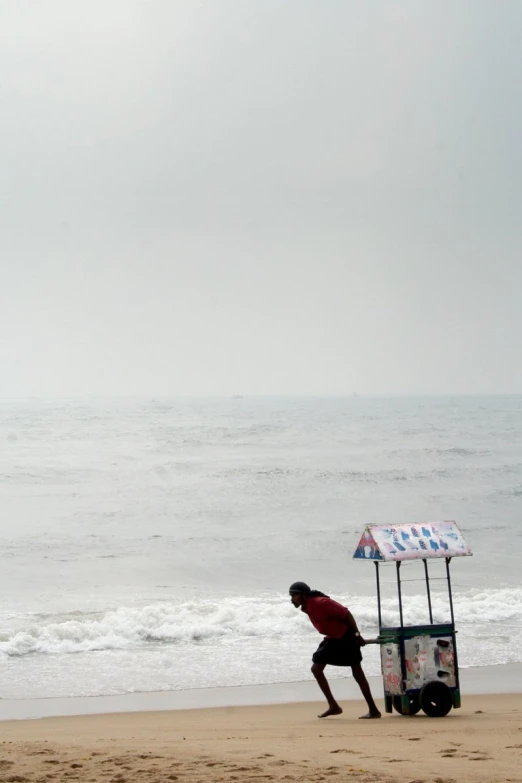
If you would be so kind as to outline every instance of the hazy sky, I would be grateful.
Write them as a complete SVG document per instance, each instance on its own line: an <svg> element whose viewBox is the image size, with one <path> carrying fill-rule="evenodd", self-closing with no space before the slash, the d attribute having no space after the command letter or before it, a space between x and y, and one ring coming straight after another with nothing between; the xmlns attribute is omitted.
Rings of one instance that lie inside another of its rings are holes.
<svg viewBox="0 0 522 783"><path fill-rule="evenodd" d="M515 0L0 0L0 396L145 394L522 392L522 2Z"/></svg>

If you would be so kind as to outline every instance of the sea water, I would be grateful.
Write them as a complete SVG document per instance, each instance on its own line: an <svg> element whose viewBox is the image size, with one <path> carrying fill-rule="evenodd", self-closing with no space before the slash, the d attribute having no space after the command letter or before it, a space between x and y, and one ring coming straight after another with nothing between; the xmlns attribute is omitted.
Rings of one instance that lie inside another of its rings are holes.
<svg viewBox="0 0 522 783"><path fill-rule="evenodd" d="M455 519L473 551L473 557L453 559L452 572L460 667L522 662L522 397L372 398L354 396L346 398L0 400L0 698L94 695L297 681L309 677L310 657L321 638L303 614L292 608L286 591L291 582L302 579L350 607L364 635L376 636L377 620L373 564L351 560L365 524ZM403 566L405 622L428 621L423 572L416 563ZM443 562L431 562L434 621L450 617ZM394 566L382 570L384 623L398 623ZM379 673L378 648L365 648L365 667L368 674Z"/></svg>

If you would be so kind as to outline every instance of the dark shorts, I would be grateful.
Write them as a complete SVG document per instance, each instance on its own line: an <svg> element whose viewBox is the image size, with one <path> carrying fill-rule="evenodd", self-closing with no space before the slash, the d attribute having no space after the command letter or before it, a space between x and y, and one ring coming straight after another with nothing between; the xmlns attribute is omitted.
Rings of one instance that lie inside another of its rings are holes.
<svg viewBox="0 0 522 783"><path fill-rule="evenodd" d="M318 664L338 666L353 666L362 662L362 657L361 648L356 638L352 632L348 631L341 639L325 638L321 643L312 657L313 662Z"/></svg>

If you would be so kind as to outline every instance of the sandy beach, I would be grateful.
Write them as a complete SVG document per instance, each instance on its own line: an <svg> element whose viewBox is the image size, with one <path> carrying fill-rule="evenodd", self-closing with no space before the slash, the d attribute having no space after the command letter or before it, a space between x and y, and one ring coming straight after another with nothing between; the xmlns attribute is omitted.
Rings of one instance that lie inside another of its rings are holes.
<svg viewBox="0 0 522 783"><path fill-rule="evenodd" d="M423 717L384 716L380 721L358 721L364 709L361 701L345 701L343 716L321 721L315 717L321 703L308 703L80 716L1 722L0 779L3 783L70 781L106 781L113 783L176 781L317 781L336 780L432 782L436 783L522 781L522 697L518 694L467 696L462 709L440 720Z"/></svg>

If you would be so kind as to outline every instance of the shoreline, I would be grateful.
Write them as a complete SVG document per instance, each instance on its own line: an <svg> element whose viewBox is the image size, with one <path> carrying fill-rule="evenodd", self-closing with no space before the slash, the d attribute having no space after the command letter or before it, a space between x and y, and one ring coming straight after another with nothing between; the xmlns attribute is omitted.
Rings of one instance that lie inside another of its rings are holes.
<svg viewBox="0 0 522 783"><path fill-rule="evenodd" d="M92 696L32 699L0 699L0 722L32 720L57 717L176 711L291 704L319 701L321 697L317 685L310 676L309 680L297 682L227 687L133 693L108 696ZM468 696L512 694L522 694L522 662L482 667L473 667L459 670L463 702ZM360 690L351 676L332 680L332 690L340 702L361 700ZM368 678L375 700L383 702L382 676L372 676Z"/></svg>

